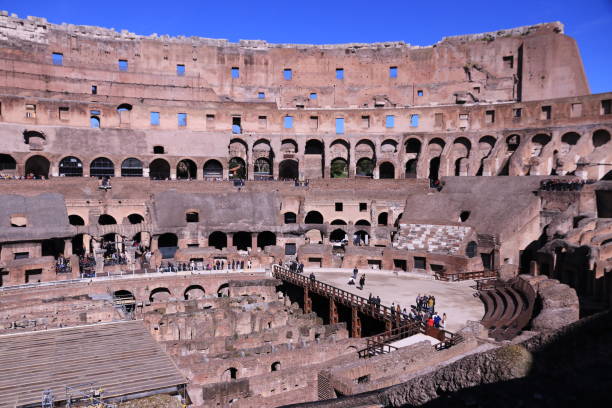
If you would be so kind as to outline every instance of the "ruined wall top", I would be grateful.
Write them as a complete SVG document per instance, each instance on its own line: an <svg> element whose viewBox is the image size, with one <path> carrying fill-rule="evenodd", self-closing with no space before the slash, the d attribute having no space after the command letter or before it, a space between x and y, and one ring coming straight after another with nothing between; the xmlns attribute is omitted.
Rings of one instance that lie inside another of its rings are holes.
<svg viewBox="0 0 612 408"><path fill-rule="evenodd" d="M401 41L366 43L320 44L291 44L283 43L275 44L262 40L244 40L234 43L226 39L216 39L212 38L160 35L156 33L149 35L139 35L124 29L118 31L113 28L62 23L63 24L55 24L48 22L46 18L41 17L29 16L25 19L19 18L16 14L3 10L0 14L0 40L5 40L13 38L40 43L48 43L47 34L49 30L62 31L70 35L82 36L100 40L159 40L164 42L223 47L230 47L254 49L286 48L309 49L357 49L366 48L371 49L394 48L414 49L428 48L432 46L417 46ZM551 31L557 33L563 33L564 25L559 22L551 22L506 29L483 33L444 37L437 44L448 42L491 41L497 38L514 37L528 35L537 32Z"/></svg>

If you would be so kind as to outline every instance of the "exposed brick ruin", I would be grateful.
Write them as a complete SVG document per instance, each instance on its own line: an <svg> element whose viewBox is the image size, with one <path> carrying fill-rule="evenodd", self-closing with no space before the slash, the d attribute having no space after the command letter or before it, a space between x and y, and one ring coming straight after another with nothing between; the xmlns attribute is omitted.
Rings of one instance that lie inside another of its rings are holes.
<svg viewBox="0 0 612 408"><path fill-rule="evenodd" d="M396 406L425 403L449 391L526 377L531 354L565 334L595 324L612 302L612 144L612 93L590 94L576 42L564 34L562 23L547 23L479 34L447 37L428 47L399 43L304 45L136 34L97 27L52 24L37 16L22 19L3 11L0 15L0 261L0 341L17 334L26 344L39 333L86 333L114 321L139 320L186 381L155 392L177 394L194 407L270 407L324 400L311 406ZM414 276L452 290L471 280L485 312L480 322L471 322L454 332L406 324L382 292L383 306L322 283L326 272L356 268L370 279L398 280L393 292L405 291L398 277ZM305 264L306 274L294 276L278 265L294 261ZM482 367L509 368L506 372L475 373Z"/></svg>

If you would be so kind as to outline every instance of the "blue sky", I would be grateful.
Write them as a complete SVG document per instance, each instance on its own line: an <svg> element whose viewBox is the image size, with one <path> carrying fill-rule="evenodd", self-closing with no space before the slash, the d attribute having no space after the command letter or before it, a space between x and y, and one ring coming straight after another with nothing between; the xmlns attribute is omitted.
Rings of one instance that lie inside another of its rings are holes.
<svg viewBox="0 0 612 408"><path fill-rule="evenodd" d="M234 41L241 39L261 39L276 43L336 43L394 41L401 40L414 45L431 45L445 36L484 32L541 22L560 21L565 24L565 33L577 39L592 93L612 91L612 0L559 0L555 1L525 0L502 1L498 0L431 0L427 1L401 0L383 2L356 0L259 1L157 0L139 1L121 0L88 1L36 0L0 0L0 8L23 17L30 15L48 18L49 22L94 25L126 30L145 35L154 33L163 34L224 38Z"/></svg>

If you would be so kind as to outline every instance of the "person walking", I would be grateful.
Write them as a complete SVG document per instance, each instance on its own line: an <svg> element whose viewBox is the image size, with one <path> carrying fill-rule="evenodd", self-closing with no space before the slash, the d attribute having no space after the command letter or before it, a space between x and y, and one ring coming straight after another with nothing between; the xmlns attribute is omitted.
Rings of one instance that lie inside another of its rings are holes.
<svg viewBox="0 0 612 408"><path fill-rule="evenodd" d="M364 287L366 278L365 273L361 276L361 277L359 281L360 285L360 286L361 291Z"/></svg>

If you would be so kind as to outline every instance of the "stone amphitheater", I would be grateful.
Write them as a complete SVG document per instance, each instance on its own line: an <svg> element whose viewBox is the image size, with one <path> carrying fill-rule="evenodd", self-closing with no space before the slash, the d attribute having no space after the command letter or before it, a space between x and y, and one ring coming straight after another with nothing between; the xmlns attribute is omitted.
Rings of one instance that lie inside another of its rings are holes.
<svg viewBox="0 0 612 408"><path fill-rule="evenodd" d="M0 407L364 407L571 407L610 404L612 320L612 93L591 94L576 43L558 22L446 38L428 47L397 43L306 45L133 34L104 28L51 23L40 17L23 18L0 11L0 359ZM432 325L433 307L416 304L420 295L435 296L435 311L446 317Z"/></svg>

